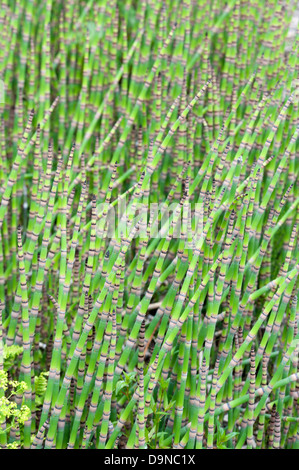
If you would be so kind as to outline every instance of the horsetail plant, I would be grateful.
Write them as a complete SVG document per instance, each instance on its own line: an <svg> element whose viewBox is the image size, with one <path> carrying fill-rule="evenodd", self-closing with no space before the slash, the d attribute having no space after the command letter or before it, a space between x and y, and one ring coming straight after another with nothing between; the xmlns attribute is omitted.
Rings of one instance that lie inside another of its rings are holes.
<svg viewBox="0 0 299 470"><path fill-rule="evenodd" d="M298 449L299 247L298 140L298 32L292 26L298 18L295 1L202 0L121 2L117 0L80 2L4 0L0 18L0 447L32 449L265 449Z"/></svg>

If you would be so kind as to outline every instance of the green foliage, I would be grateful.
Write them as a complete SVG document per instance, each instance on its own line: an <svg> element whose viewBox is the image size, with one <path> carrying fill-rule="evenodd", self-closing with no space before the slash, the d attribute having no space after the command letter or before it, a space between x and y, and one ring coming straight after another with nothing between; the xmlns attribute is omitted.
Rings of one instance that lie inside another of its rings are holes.
<svg viewBox="0 0 299 470"><path fill-rule="evenodd" d="M237 449L298 448L298 377L299 262L298 225L299 220L298 163L298 32L292 28L297 2L285 0L196 0L110 1L3 0L0 13L0 93L0 156L0 448L88 449L142 448Z"/></svg>
<svg viewBox="0 0 299 470"><path fill-rule="evenodd" d="M4 366L4 370L9 370L16 362L17 356L19 356L23 351L23 347L18 345L14 345L8 346L4 344L3 352Z"/></svg>
<svg viewBox="0 0 299 470"><path fill-rule="evenodd" d="M239 434L238 432L234 432L226 433L226 431L221 425L217 419L217 423L216 444L216 448L219 449L224 449L233 448L231 444L231 439L236 438Z"/></svg>
<svg viewBox="0 0 299 470"><path fill-rule="evenodd" d="M22 381L20 382L13 380L9 380L7 372L3 370L0 370L0 424L6 423L4 428L0 426L0 434L4 434L8 436L11 429L17 426L21 428L30 417L32 411L26 406L21 397L21 405L18 406L14 399L16 395L22 397L27 389L26 383ZM19 447L20 441L18 440L6 444L5 448L11 449Z"/></svg>
<svg viewBox="0 0 299 470"><path fill-rule="evenodd" d="M46 392L48 379L47 378L49 374L48 372L43 372L37 376L35 376L34 381L35 398L35 402L36 406L41 406L43 403L44 397Z"/></svg>

